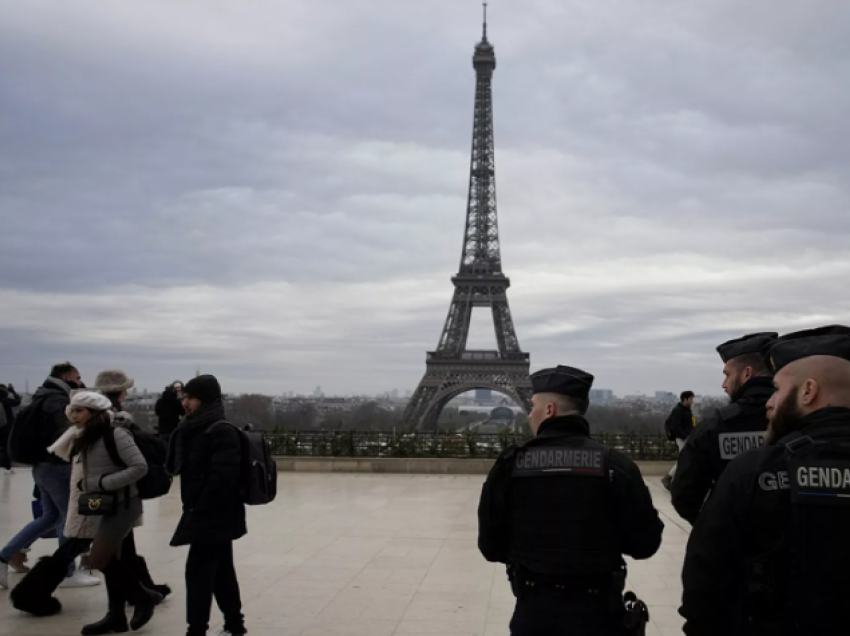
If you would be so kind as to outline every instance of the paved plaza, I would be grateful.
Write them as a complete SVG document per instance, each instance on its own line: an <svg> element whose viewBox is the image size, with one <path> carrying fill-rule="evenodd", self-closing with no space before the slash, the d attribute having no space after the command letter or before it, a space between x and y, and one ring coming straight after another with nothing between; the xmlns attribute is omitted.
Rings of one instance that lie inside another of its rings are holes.
<svg viewBox="0 0 850 636"><path fill-rule="evenodd" d="M455 476L280 473L278 499L270 506L249 508L249 535L234 544L248 631L253 636L505 636L514 601L502 567L485 562L476 549L477 503L484 476ZM682 621L676 612L681 596L680 572L689 526L676 515L657 477L648 477L648 483L666 527L661 551L649 561L630 563L628 586L648 603L653 620L648 632L652 636L680 634ZM175 591L141 633L181 636L185 631L183 576L186 549L167 546L181 511L177 486L168 497L146 504L145 526L137 531L139 550L147 559L156 582L169 583ZM0 606L0 636L79 634L83 624L100 619L106 611L106 592L102 585L95 588L60 590L56 593L66 609L58 616L41 620L15 611L4 598ZM32 485L30 471L19 468L14 475L0 474L0 542L5 543L29 519ZM55 549L56 540L41 540L32 548L31 561ZM220 617L214 607L211 632L220 627ZM13 585L22 576L11 574Z"/></svg>

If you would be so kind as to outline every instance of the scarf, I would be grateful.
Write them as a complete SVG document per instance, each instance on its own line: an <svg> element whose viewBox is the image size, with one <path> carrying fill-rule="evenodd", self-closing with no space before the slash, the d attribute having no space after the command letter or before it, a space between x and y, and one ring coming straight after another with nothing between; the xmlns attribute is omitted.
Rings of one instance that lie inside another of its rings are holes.
<svg viewBox="0 0 850 636"><path fill-rule="evenodd" d="M70 462L71 454L76 438L85 430L72 425L50 446L46 449L49 453L53 454L67 462Z"/></svg>
<svg viewBox="0 0 850 636"><path fill-rule="evenodd" d="M61 390L67 394L71 393L72 389L77 388L77 386L72 387L67 383L60 379L49 376L45 381L44 385L50 385Z"/></svg>
<svg viewBox="0 0 850 636"><path fill-rule="evenodd" d="M223 404L220 400L212 403L204 403L198 410L184 418L171 436L166 462L166 470L170 475L175 476L181 474L184 455L185 438L186 434L202 428L206 428L215 423L225 421L225 413Z"/></svg>

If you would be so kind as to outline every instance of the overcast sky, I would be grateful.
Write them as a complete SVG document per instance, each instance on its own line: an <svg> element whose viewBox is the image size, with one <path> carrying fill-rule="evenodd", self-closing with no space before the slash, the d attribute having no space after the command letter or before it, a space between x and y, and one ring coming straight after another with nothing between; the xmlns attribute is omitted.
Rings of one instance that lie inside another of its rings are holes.
<svg viewBox="0 0 850 636"><path fill-rule="evenodd" d="M473 46L480 38L481 5L473 0L251 0L147 0L143 2L0 0L0 381L41 383L52 363L70 358L90 382L103 367L120 366L151 390L201 371L217 374L226 391L353 393L415 388L443 326L459 261L465 210L474 89ZM563 363L595 373L597 387L628 393L660 389L720 394L719 342L747 333L850 322L850 83L850 3L831 1L491 0L489 34L499 63L493 80L498 203L503 265L512 282L509 297L518 336L535 369ZM490 320L476 313L469 347L496 345Z"/></svg>

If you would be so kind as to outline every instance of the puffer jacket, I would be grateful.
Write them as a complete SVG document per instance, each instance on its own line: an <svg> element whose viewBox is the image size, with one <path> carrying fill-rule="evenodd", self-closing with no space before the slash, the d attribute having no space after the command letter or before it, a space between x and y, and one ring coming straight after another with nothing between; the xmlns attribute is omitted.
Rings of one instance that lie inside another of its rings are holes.
<svg viewBox="0 0 850 636"><path fill-rule="evenodd" d="M118 454L125 466L116 465L110 457L103 439L98 440L85 456L78 454L72 458L71 491L64 535L69 538L94 538L99 521L98 516L82 516L77 513L77 504L80 494L87 492L114 492L117 501L122 503L127 496L134 497L139 495L135 484L147 474L148 468L146 460L136 445L131 434L122 428L112 428ZM136 526L141 525L141 518L136 522Z"/></svg>
<svg viewBox="0 0 850 636"><path fill-rule="evenodd" d="M171 438L167 468L171 474L179 474L183 507L183 514L171 542L172 547L195 543L217 543L235 540L247 534L245 506L239 492L242 460L241 437L236 428L226 422L221 402L205 406L184 420Z"/></svg>

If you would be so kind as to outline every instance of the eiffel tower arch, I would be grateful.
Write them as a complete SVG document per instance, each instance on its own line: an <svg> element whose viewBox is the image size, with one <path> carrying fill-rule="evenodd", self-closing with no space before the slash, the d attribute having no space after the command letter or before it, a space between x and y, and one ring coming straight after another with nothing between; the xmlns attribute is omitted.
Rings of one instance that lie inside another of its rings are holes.
<svg viewBox="0 0 850 636"><path fill-rule="evenodd" d="M434 430L441 411L449 400L465 392L478 388L488 388L508 396L528 411L532 393L529 375L529 354L521 350L508 303L507 292L510 282L502 271L497 217L491 80L496 66L494 48L487 38L486 5L482 40L476 45L473 60L476 77L476 86L468 198L463 246L458 274L452 278L454 293L436 351L427 353L425 374L413 395L404 414L404 422L424 430ZM491 310L498 349L483 351L466 349L473 307L485 307Z"/></svg>

